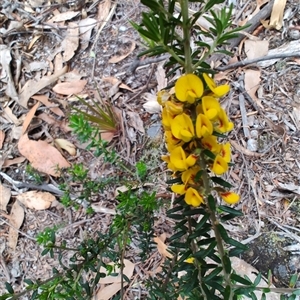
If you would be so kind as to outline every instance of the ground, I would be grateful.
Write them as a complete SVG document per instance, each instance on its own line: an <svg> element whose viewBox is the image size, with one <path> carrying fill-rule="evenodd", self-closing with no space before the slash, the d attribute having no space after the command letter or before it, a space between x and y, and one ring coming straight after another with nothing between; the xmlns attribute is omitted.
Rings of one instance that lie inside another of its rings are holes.
<svg viewBox="0 0 300 300"><path fill-rule="evenodd" d="M4 1L0 6L0 49L1 53L0 104L0 166L2 202L0 209L0 294L4 293L4 281L10 281L17 292L25 288L24 278L44 279L51 275L51 269L57 263L48 257L41 257L41 249L35 241L35 236L47 227L58 226L58 239L67 241L68 246L74 246L87 236L94 236L97 230L105 231L110 222L115 204L113 189L101 194L93 201L98 207L98 212L89 217L84 210L65 209L60 203L59 193L53 188L59 180L50 174L43 176L41 184L52 187L51 194L55 196L55 205L41 210L22 206L25 220L18 225L12 216L13 206L18 195L30 190L37 191L37 184L28 168L28 158L20 149L20 140L26 131L31 140L43 140L53 145L57 138L68 140L76 149L75 156L61 149L63 163L82 163L89 168L91 178L108 175L115 170L106 170L105 165L80 143L67 125L69 113L73 106L80 106L78 99L69 94L91 95L97 86L109 99L121 117L121 127L117 136L111 140L111 144L130 168L134 167L137 161L145 161L150 168L148 188L155 186L157 194L171 201L172 195L166 192L165 179L170 175L160 161L160 155L164 148L160 125L160 115L143 106L151 96L156 95L158 83L165 79L159 70L163 62L144 64L133 70L137 55L144 49L139 37L128 20L140 21L141 12L146 9L136 0L122 1L57 1L31 0L27 2ZM300 48L300 7L298 1L288 0L284 10L283 26L277 29L263 27L260 23L251 35L247 34L247 42L241 42L230 50L235 54L233 60L217 57L210 64L217 69L246 58L257 58L259 52L266 46L277 53L283 53L282 58L270 65L264 65L267 61L220 71L216 78L220 82L228 82L232 89L222 103L234 122L235 128L229 137L232 147L234 165L227 178L241 195L242 200L235 208L243 210L244 216L227 225L227 229L233 237L248 244L250 249L242 258L265 274L271 268L274 284L280 287L286 286L291 275L299 272L299 232L300 210L299 206L300 182L299 172L300 106L300 60L292 57L287 58L284 54ZM236 24L250 17L257 5L253 2L235 1L233 15ZM150 268L151 263L159 261L159 252L154 252L152 261L135 270L135 280L140 281ZM157 235L171 233L162 211L156 225ZM88 28L90 20L97 22L86 41L79 39L78 28ZM58 75L52 80L42 81L48 76L61 73L65 64L69 67L64 78ZM30 118L28 112L38 101L42 101ZM25 85L33 79L40 83L39 87ZM133 287L128 293L129 300L136 295ZM7 204L3 200L8 190L11 195ZM34 94L44 95L44 99L31 98ZM272 1L256 1L260 5ZM19 227L18 236L12 227ZM70 81L68 87L59 84ZM282 50L281 45L287 45L287 50ZM10 239L14 231L15 241Z"/></svg>

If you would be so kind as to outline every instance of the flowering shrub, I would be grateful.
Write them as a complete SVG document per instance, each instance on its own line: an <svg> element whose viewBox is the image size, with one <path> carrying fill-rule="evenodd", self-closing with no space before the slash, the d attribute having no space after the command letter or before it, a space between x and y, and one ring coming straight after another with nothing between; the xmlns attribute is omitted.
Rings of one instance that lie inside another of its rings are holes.
<svg viewBox="0 0 300 300"><path fill-rule="evenodd" d="M203 81L196 75L192 74L187 74L180 77L175 84L175 94L170 94L167 92L158 92L158 101L163 108L162 117L162 122L165 132L166 146L169 154L162 157L163 161L167 162L168 168L174 172L174 177L181 178L181 183L172 185L171 190L177 194L181 195L185 195L184 199L187 204L196 207L205 204L205 198L208 196L203 187L203 183L201 179L201 173L203 166L207 167L210 171L216 175L222 175L228 170L228 166L230 162L231 155L229 142L224 143L220 143L218 139L220 135L228 132L233 129L233 123L229 121L228 117L225 111L221 106L218 99L228 93L229 89L229 85L223 85L217 86L211 77L204 73L203 78L205 83L208 88L204 89ZM236 193L225 190L223 187L215 187L212 181L212 189L218 193L227 204L234 204L239 201L239 197Z"/></svg>

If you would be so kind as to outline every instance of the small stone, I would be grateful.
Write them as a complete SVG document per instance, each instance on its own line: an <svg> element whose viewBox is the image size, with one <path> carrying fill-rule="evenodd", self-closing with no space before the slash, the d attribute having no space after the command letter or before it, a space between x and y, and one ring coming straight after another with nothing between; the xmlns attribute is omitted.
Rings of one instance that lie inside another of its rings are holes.
<svg viewBox="0 0 300 300"><path fill-rule="evenodd" d="M149 127L147 131L147 135L151 138L155 138L161 134L161 125L162 124L156 123L154 124Z"/></svg>
<svg viewBox="0 0 300 300"><path fill-rule="evenodd" d="M257 140L253 139L249 139L247 142L247 148L249 151L256 152L258 148L258 144Z"/></svg>
<svg viewBox="0 0 300 300"><path fill-rule="evenodd" d="M288 33L290 38L294 40L300 39L300 31L298 30L290 29Z"/></svg>
<svg viewBox="0 0 300 300"><path fill-rule="evenodd" d="M127 27L123 26L121 26L120 25L119 30L123 32L127 30Z"/></svg>
<svg viewBox="0 0 300 300"><path fill-rule="evenodd" d="M258 137L258 130L251 130L250 134L252 138L257 139Z"/></svg>

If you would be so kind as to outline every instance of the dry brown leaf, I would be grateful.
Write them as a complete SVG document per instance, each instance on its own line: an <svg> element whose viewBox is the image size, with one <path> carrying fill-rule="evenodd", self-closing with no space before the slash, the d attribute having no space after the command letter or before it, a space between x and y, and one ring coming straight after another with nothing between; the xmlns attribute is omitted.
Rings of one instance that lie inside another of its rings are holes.
<svg viewBox="0 0 300 300"><path fill-rule="evenodd" d="M11 190L8 188L4 186L0 183L0 210L6 211L7 204L9 203L11 195Z"/></svg>
<svg viewBox="0 0 300 300"><path fill-rule="evenodd" d="M300 129L300 104L296 104L296 102L293 106L293 108L292 115L296 126L299 131Z"/></svg>
<svg viewBox="0 0 300 300"><path fill-rule="evenodd" d="M87 84L87 80L75 80L77 81L59 83L57 84L53 87L53 91L59 94L66 95L78 94L79 93L84 89L86 84Z"/></svg>
<svg viewBox="0 0 300 300"><path fill-rule="evenodd" d="M53 103L49 101L48 97L45 95L35 95L30 98L32 98L39 101L47 107L55 114L58 116L63 117L65 116L64 112L58 107L53 107L54 105Z"/></svg>
<svg viewBox="0 0 300 300"><path fill-rule="evenodd" d="M129 111L128 110L127 114L129 117L128 124L134 128L136 130L143 134L145 133L143 122L138 113Z"/></svg>
<svg viewBox="0 0 300 300"><path fill-rule="evenodd" d="M18 144L18 148L21 154L29 160L33 167L39 171L56 177L61 175L58 169L62 168L66 168L70 167L70 165L57 149L50 145L44 141L36 141L30 140L26 134L20 138Z"/></svg>
<svg viewBox="0 0 300 300"><path fill-rule="evenodd" d="M1 130L0 131L0 149L2 149L5 138L5 132Z"/></svg>
<svg viewBox="0 0 300 300"><path fill-rule="evenodd" d="M35 35L30 42L27 49L30 50L31 50L31 49L36 42L44 35L41 34L39 35Z"/></svg>
<svg viewBox="0 0 300 300"><path fill-rule="evenodd" d="M245 52L247 56L248 59L253 59L261 57L267 55L269 46L269 42L265 40L246 40L244 43Z"/></svg>
<svg viewBox="0 0 300 300"><path fill-rule="evenodd" d="M57 199L52 194L48 192L36 191L30 191L19 194L16 197L18 201L19 201L27 207L27 208L39 210L44 210L49 208L54 200Z"/></svg>
<svg viewBox="0 0 300 300"><path fill-rule="evenodd" d="M105 1L101 1L98 6L98 12L97 16L98 24L98 28L100 25L102 29L103 27L102 25L106 20L109 15L110 10L111 6L111 0L103 0Z"/></svg>
<svg viewBox="0 0 300 300"><path fill-rule="evenodd" d="M69 61L74 55L79 45L79 29L77 24L72 22L71 21L68 25L67 33L66 37L62 42L62 48L64 52L63 54L63 58L65 62Z"/></svg>
<svg viewBox="0 0 300 300"><path fill-rule="evenodd" d="M76 149L75 145L68 141L69 140L63 139L55 139L54 142L55 144L58 148L66 150L70 155L75 156L76 154Z"/></svg>
<svg viewBox="0 0 300 300"><path fill-rule="evenodd" d="M135 264L128 260L129 259L124 259L124 262L123 260L124 265L123 274L127 276L130 279L134 271ZM121 276L120 274L117 276L113 276L111 275L101 278L99 281L100 284L106 284L117 283L121 283ZM104 267L100 267L100 272L103 273L107 273L107 271ZM116 266L114 273L120 273L120 269L117 267ZM112 262L111 265L113 265Z"/></svg>
<svg viewBox="0 0 300 300"><path fill-rule="evenodd" d="M113 77L105 77L101 79L105 82L108 82L112 84L113 85L119 84L118 87L124 89L128 90L132 92L134 91L131 88L125 84L120 82L117 78Z"/></svg>
<svg viewBox="0 0 300 300"><path fill-rule="evenodd" d="M3 110L5 119L6 119L10 122L14 123L17 126L21 124L21 122L13 113L10 107L6 106Z"/></svg>
<svg viewBox="0 0 300 300"><path fill-rule="evenodd" d="M10 215L9 222L11 225L9 229L8 240L8 245L11 249L15 250L17 244L18 238L18 231L17 231L21 226L23 222L25 213L23 207L18 203L20 202L16 201L15 202L12 207Z"/></svg>
<svg viewBox="0 0 300 300"><path fill-rule="evenodd" d="M286 4L286 0L275 0L272 11L270 19L269 28L275 28L278 30L280 30L283 24L283 17L284 11Z"/></svg>
<svg viewBox="0 0 300 300"><path fill-rule="evenodd" d="M15 87L12 74L11 72L10 65L12 59L11 55L10 50L6 45L0 45L0 61L1 69L0 76L1 80L5 85L6 83L5 93L7 96L16 101L18 101L18 96Z"/></svg>
<svg viewBox="0 0 300 300"><path fill-rule="evenodd" d="M259 70L254 70L248 69L244 71L245 75L244 79L245 85L245 89L250 96L256 104L262 108L264 108L263 107L259 99L257 98L256 93L260 85L261 79L260 77L261 73Z"/></svg>
<svg viewBox="0 0 300 300"><path fill-rule="evenodd" d="M30 110L27 114L23 123L22 130L22 136L25 133L28 127L34 116L36 111L40 104L38 101Z"/></svg>
<svg viewBox="0 0 300 300"><path fill-rule="evenodd" d="M27 81L25 85L22 88L21 92L19 96L19 104L26 108L27 108L27 103L30 97L34 95L42 89L47 86L52 84L62 75L67 71L68 67L66 65L65 67L52 75L43 77L37 81L34 79Z"/></svg>
<svg viewBox="0 0 300 300"><path fill-rule="evenodd" d="M160 237L154 237L154 241L157 245L158 252L165 258L167 257L172 258L173 258L173 255L169 252L167 250L167 246L162 240Z"/></svg>
<svg viewBox="0 0 300 300"><path fill-rule="evenodd" d="M90 206L93 208L94 212L98 213L102 213L110 215L116 215L116 211L115 209L111 209L103 206L99 203L94 203Z"/></svg>
<svg viewBox="0 0 300 300"><path fill-rule="evenodd" d="M143 93L141 97L147 101L143 104L143 107L147 112L152 114L156 113L160 113L161 111L161 107L159 103L158 104L156 95L149 93Z"/></svg>
<svg viewBox="0 0 300 300"><path fill-rule="evenodd" d="M114 138L115 134L115 132L108 131L106 132L102 132L100 133L102 141L103 140L109 142Z"/></svg>
<svg viewBox="0 0 300 300"><path fill-rule="evenodd" d="M55 127L59 127L63 132L67 133L71 131L73 130L69 127L69 126L68 122L65 120L59 121L57 120L45 113L43 113L38 115L38 118Z"/></svg>
<svg viewBox="0 0 300 300"><path fill-rule="evenodd" d="M126 44L126 45L128 49L124 50L127 52L118 55L114 55L114 56L110 58L108 62L111 63L117 63L121 61L131 54L135 48L136 47L136 43L132 40L126 39L124 44ZM130 47L127 46L128 43L131 43ZM122 47L125 48L124 46Z"/></svg>
<svg viewBox="0 0 300 300"><path fill-rule="evenodd" d="M80 21L78 25L79 26L80 40L80 48L81 50L85 50L88 46L90 41L91 41L91 36L93 28L98 24L96 19L92 18L87 18L80 20Z"/></svg>
<svg viewBox="0 0 300 300"><path fill-rule="evenodd" d="M2 166L2 168L6 168L12 165L21 163L25 161L27 159L24 157L17 157L13 159L8 159L4 160L4 162Z"/></svg>
<svg viewBox="0 0 300 300"><path fill-rule="evenodd" d="M80 12L78 11L79 12L72 11L68 11L66 12L60 13L56 15L47 22L60 22L64 21L69 20L77 16Z"/></svg>
<svg viewBox="0 0 300 300"><path fill-rule="evenodd" d="M157 67L157 71L155 73L156 79L158 84L157 86L157 90L159 91L163 89L167 86L167 80L164 68L163 69L163 64L159 64Z"/></svg>
<svg viewBox="0 0 300 300"><path fill-rule="evenodd" d="M121 288L121 284L117 283L113 283L115 284L111 284L103 288L98 291L93 299L96 300L108 300L112 298L115 294L119 292ZM129 284L126 282L124 282L123 286L125 287Z"/></svg>

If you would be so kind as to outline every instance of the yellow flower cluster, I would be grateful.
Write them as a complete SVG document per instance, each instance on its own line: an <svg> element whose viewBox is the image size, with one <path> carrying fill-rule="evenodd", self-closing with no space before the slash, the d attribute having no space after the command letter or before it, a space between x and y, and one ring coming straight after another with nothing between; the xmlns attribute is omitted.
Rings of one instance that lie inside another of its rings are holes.
<svg viewBox="0 0 300 300"><path fill-rule="evenodd" d="M175 95L164 91L157 92L158 101L162 106L162 122L165 132L166 146L169 154L162 157L174 174L181 176L182 184L176 184L171 187L172 191L181 195L185 195L185 200L187 204L196 207L204 203L203 187L201 176L196 175L201 171L198 162L201 151L208 150L212 154L206 158L206 164L211 171L217 175L221 175L227 171L231 156L229 143L221 144L214 133L218 133L222 134L233 130L233 123L229 121L228 117L225 111L221 106L218 99L228 93L229 89L229 85L223 85L217 86L213 79L207 74L203 74L203 78L209 91L205 91L203 82L199 77L193 74L186 74L179 78L175 84ZM219 193L223 200L230 204L235 203L239 201L239 196L234 193L225 191Z"/></svg>

